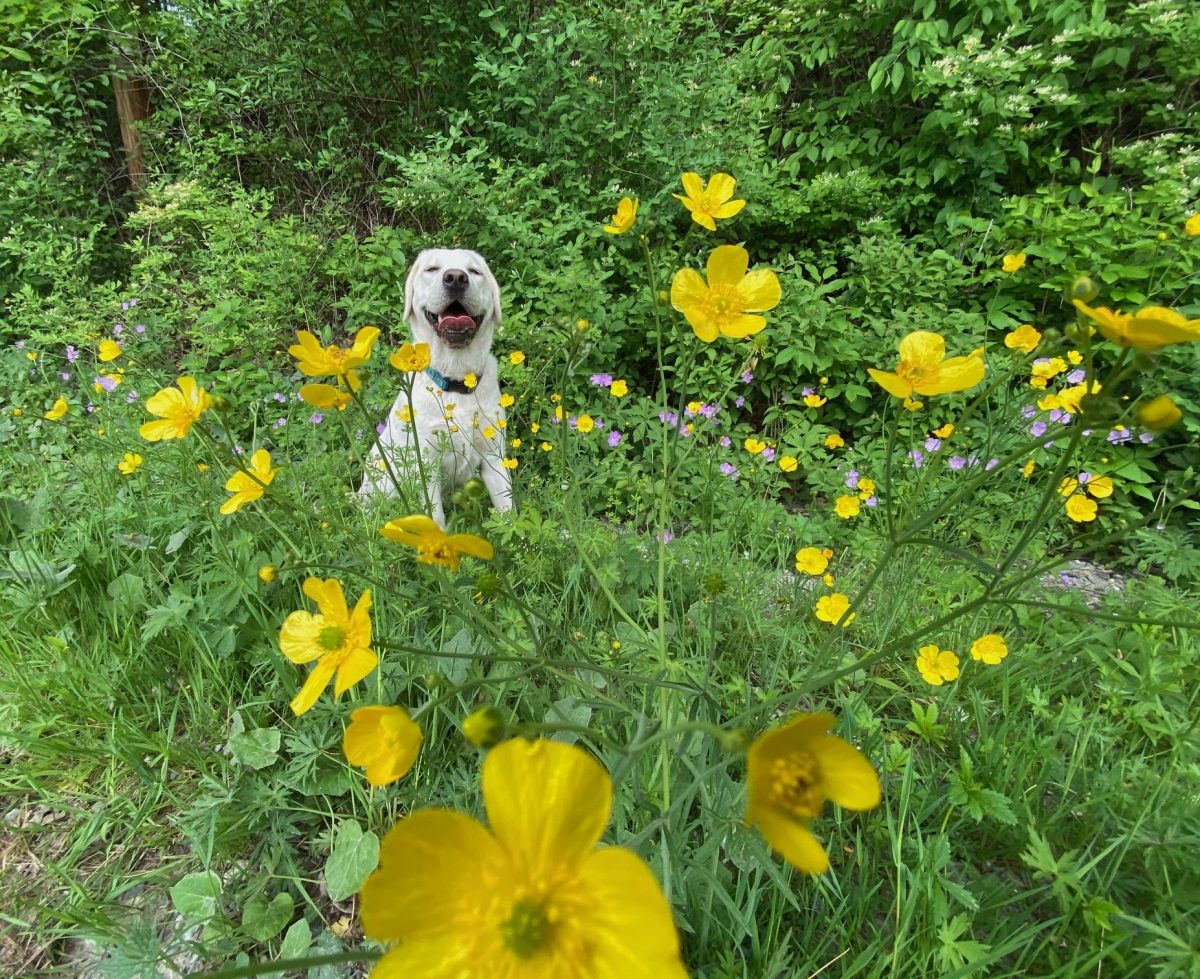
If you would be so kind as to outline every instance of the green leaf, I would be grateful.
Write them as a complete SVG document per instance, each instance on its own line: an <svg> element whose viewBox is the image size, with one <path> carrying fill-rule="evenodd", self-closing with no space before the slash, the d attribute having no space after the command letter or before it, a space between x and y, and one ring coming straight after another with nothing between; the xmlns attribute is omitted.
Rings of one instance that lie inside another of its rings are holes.
<svg viewBox="0 0 1200 979"><path fill-rule="evenodd" d="M279 933L291 918L294 908L294 902L290 892L279 892L269 903L263 895L257 895L247 902L242 915L242 929L249 937L261 943L265 943Z"/></svg>
<svg viewBox="0 0 1200 979"><path fill-rule="evenodd" d="M281 743L281 733L277 727L257 729L233 735L229 742L229 749L235 759L244 767L257 770L267 767L276 761Z"/></svg>
<svg viewBox="0 0 1200 979"><path fill-rule="evenodd" d="M302 916L289 927L280 946L279 959L284 960L298 958L306 954L312 943L311 928Z"/></svg>
<svg viewBox="0 0 1200 979"><path fill-rule="evenodd" d="M170 889L172 904L177 912L192 923L200 923L210 920L218 915L222 887L219 877L211 871L198 871L185 876Z"/></svg>
<svg viewBox="0 0 1200 979"><path fill-rule="evenodd" d="M379 840L373 832L364 832L354 820L345 820L339 826L331 853L325 867L326 882L332 901L341 902L358 892L366 878L378 866Z"/></svg>

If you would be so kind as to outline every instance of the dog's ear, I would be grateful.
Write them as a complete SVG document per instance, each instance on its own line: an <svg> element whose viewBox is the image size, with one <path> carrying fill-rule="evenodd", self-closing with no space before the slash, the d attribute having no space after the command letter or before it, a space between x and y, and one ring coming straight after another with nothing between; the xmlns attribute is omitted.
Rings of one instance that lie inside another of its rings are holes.
<svg viewBox="0 0 1200 979"><path fill-rule="evenodd" d="M493 325L497 327L501 325L502 319L500 293L499 284L485 261L483 265L484 276L490 293L493 319Z"/></svg>
<svg viewBox="0 0 1200 979"><path fill-rule="evenodd" d="M411 264L406 281L404 293L404 307L403 316L406 322L411 324L415 312L414 305L414 297L417 271L422 265L425 252L422 251Z"/></svg>

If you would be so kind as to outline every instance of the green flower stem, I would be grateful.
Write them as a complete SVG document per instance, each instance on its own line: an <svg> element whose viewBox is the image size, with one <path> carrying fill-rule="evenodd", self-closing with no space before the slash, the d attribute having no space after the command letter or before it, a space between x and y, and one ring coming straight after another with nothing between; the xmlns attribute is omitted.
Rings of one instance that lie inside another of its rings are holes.
<svg viewBox="0 0 1200 979"><path fill-rule="evenodd" d="M1168 628L1187 630L1200 630L1200 618L1188 621L1144 617L1141 613L1132 615L1098 612L1092 609L1084 609L1056 603L1032 599L1020 599L1001 596L985 599L987 604L997 604L1006 606L1017 605L1044 609L1070 615L1086 615L1090 621L1105 621L1119 623L1156 625Z"/></svg>
<svg viewBox="0 0 1200 979"><path fill-rule="evenodd" d="M202 974L199 979L244 979L248 977L286 973L307 974L309 969L325 965L336 965L357 962L373 962L382 956L383 951L355 951L337 953L326 955L273 961L268 963L259 963L223 969Z"/></svg>
<svg viewBox="0 0 1200 979"><path fill-rule="evenodd" d="M373 447L378 450L381 460L404 509L411 511L411 506L404 488L393 467L389 455L383 448L380 434L375 430L375 423L369 413L365 402L358 393L350 389L351 397L360 411L371 434ZM365 468L369 452L366 456L360 455L360 462ZM424 472L421 468L423 492L427 494L424 478ZM420 455L418 449L418 463L420 466ZM411 413L411 394L409 400Z"/></svg>

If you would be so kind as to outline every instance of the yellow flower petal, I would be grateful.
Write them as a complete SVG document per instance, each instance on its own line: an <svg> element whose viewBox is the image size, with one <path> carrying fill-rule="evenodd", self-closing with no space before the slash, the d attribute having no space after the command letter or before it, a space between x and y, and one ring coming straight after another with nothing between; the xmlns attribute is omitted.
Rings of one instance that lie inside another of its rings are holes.
<svg viewBox="0 0 1200 979"><path fill-rule="evenodd" d="M822 782L827 798L844 808L855 810L866 810L876 807L882 799L878 776L870 763L857 748L836 736L824 736L815 738L808 743L808 749L817 759L821 769Z"/></svg>
<svg viewBox="0 0 1200 979"><path fill-rule="evenodd" d="M335 671L335 666L326 659L317 662L302 688L291 702L290 706L294 713L298 716L308 711L320 696L327 686Z"/></svg>
<svg viewBox="0 0 1200 979"><path fill-rule="evenodd" d="M737 294L745 310L749 312L763 312L775 308L781 300L781 287L776 273L769 269L757 269L747 274L737 285Z"/></svg>
<svg viewBox="0 0 1200 979"><path fill-rule="evenodd" d="M945 346L943 338L938 334L926 331L915 331L906 335L900 342L899 349L901 360L924 367L935 368L945 359Z"/></svg>
<svg viewBox="0 0 1200 979"><path fill-rule="evenodd" d="M740 286L746 276L749 263L749 255L746 249L738 245L722 245L714 249L707 262L706 270L709 287L720 284L727 284L733 286Z"/></svg>
<svg viewBox="0 0 1200 979"><path fill-rule="evenodd" d="M773 850L790 864L805 873L816 874L824 873L829 867L829 860L823 845L806 825L789 818L784 814L768 808L756 813L753 821Z"/></svg>

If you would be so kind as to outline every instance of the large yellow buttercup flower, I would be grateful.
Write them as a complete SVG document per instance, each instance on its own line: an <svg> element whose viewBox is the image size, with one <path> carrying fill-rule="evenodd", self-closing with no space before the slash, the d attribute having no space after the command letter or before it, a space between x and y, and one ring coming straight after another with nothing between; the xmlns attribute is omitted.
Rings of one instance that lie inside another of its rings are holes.
<svg viewBox="0 0 1200 979"><path fill-rule="evenodd" d="M418 562L442 565L456 573L462 556L467 555L490 561L494 553L492 545L483 538L468 534L447 534L430 516L415 515L390 521L379 532L388 539L416 548Z"/></svg>
<svg viewBox="0 0 1200 979"><path fill-rule="evenodd" d="M308 377L330 376L345 378L352 391L358 391L362 384L355 369L368 361L373 347L381 331L375 327L365 327L359 330L350 349L333 345L324 348L312 333L302 330L297 333L298 343L289 347L288 352L295 358L302 373Z"/></svg>
<svg viewBox="0 0 1200 979"><path fill-rule="evenodd" d="M639 202L637 198L623 197L619 203L616 211L610 220L610 223L603 226L603 230L608 234L619 235L629 231L635 223Z"/></svg>
<svg viewBox="0 0 1200 979"><path fill-rule="evenodd" d="M430 345L426 343L404 343L400 349L389 357L389 362L394 368L403 372L414 373L423 371L430 365L431 359Z"/></svg>
<svg viewBox="0 0 1200 979"><path fill-rule="evenodd" d="M724 173L715 173L706 185L697 172L687 172L682 175L681 180L686 195L673 194L691 214L693 221L711 231L715 231L715 220L732 217L742 210L746 204L745 200L731 200L737 182L731 175Z"/></svg>
<svg viewBox="0 0 1200 979"><path fill-rule="evenodd" d="M421 809L399 822L382 841L379 868L368 878L360 894L364 933L373 940L397 944L375 964L371 979L686 979L669 904L646 864L626 848L596 847L611 814L612 786L605 770L581 748L553 741L516 739L502 743L487 754L482 771L482 792L491 829L464 814L444 809Z"/></svg>
<svg viewBox="0 0 1200 979"><path fill-rule="evenodd" d="M226 483L226 489L234 495L222 505L219 512L224 515L229 515L239 510L245 505L262 497L266 486L270 484L280 467L272 468L270 455L267 450L259 449L253 453L248 470L235 472Z"/></svg>
<svg viewBox="0 0 1200 979"><path fill-rule="evenodd" d="M422 734L420 728L409 716L404 708L397 706L370 706L357 709L351 715L351 722L343 734L343 752L352 765L365 768L365 775L369 784L376 787L386 786L404 777L413 767L420 749Z"/></svg>
<svg viewBox="0 0 1200 979"><path fill-rule="evenodd" d="M193 378L185 376L177 380L177 387L163 389L146 400L146 409L152 414L158 416L159 420L146 423L139 427L140 436L149 441L155 441L184 438L204 411L212 406L212 398Z"/></svg>
<svg viewBox="0 0 1200 979"><path fill-rule="evenodd" d="M303 385L299 393L302 400L314 407L326 410L334 408L340 411L345 409L352 399L351 392L339 386L320 383Z"/></svg>
<svg viewBox="0 0 1200 979"><path fill-rule="evenodd" d="M712 342L720 335L736 339L759 333L766 325L766 318L757 314L774 308L781 300L781 288L776 274L767 268L748 272L749 256L747 250L738 245L722 245L712 251L706 266L707 281L694 269L679 269L673 277L670 297L673 307L684 315L698 337L705 342Z"/></svg>
<svg viewBox="0 0 1200 979"><path fill-rule="evenodd" d="M1094 322L1101 333L1111 341L1125 347L1131 346L1143 351L1154 351L1169 345L1200 341L1200 319L1190 320L1171 309L1155 306L1147 307L1132 315L1110 310L1106 307L1091 308L1078 298L1072 301L1079 311Z"/></svg>
<svg viewBox="0 0 1200 979"><path fill-rule="evenodd" d="M297 716L310 709L334 675L336 697L371 673L379 661L371 647L370 590L364 591L352 612L348 609L339 580L313 578L305 580L303 593L318 605L319 615L297 610L288 615L280 631L279 640L282 653L293 663L317 662L301 690L290 703Z"/></svg>
<svg viewBox="0 0 1200 979"><path fill-rule="evenodd" d="M830 865L823 845L810 830L811 823L819 815L827 799L849 810L867 810L879 805L881 795L878 777L868 760L852 745L828 733L836 720L830 713L803 714L753 741L748 753L748 792L746 823L757 826L773 849L796 868L807 873L823 873Z"/></svg>
<svg viewBox="0 0 1200 979"><path fill-rule="evenodd" d="M969 355L945 359L945 342L940 335L926 331L915 331L904 337L899 344L900 361L894 373L870 368L869 375L890 394L904 399L904 407L912 409L921 407L921 403L912 399L913 394L925 396L963 391L977 385L984 377L983 348L978 348Z"/></svg>
<svg viewBox="0 0 1200 979"><path fill-rule="evenodd" d="M64 396L59 396L56 400L53 405L43 416L45 419L55 421L60 419L68 413L69 409L69 404Z"/></svg>

